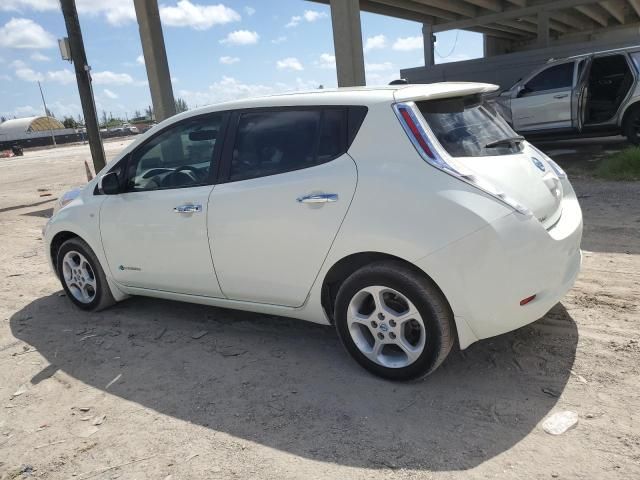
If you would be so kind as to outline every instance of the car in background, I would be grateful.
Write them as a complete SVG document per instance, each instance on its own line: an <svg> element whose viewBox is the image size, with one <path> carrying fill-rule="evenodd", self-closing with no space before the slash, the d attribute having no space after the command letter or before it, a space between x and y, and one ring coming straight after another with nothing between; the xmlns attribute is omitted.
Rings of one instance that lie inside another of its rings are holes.
<svg viewBox="0 0 640 480"><path fill-rule="evenodd" d="M518 328L543 316L572 286L581 266L582 215L577 199L565 172L547 156L517 135L483 98L498 87L474 83L443 83L423 85L327 90L237 101L193 110L169 118L131 143L82 190L66 193L43 231L49 260L70 301L82 310L96 311L135 294L297 318L334 326L347 351L363 366L379 376L400 380L427 375L443 362L456 340L462 349L474 342Z"/></svg>
<svg viewBox="0 0 640 480"><path fill-rule="evenodd" d="M508 90L496 97L497 108L514 130L527 136L542 135L548 136L557 135L567 136L582 135L601 136L623 134L633 144L640 144L640 87L638 82L640 69L640 46L586 54L551 61L517 82Z"/></svg>

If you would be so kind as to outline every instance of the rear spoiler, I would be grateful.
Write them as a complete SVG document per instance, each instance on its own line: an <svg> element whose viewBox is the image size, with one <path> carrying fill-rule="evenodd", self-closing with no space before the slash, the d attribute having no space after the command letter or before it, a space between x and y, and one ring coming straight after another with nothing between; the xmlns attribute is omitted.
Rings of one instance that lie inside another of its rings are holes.
<svg viewBox="0 0 640 480"><path fill-rule="evenodd" d="M485 94L495 92L499 89L499 86L493 84L465 82L439 82L441 83L423 84L414 84L398 89L394 92L394 98L396 102L420 101L456 97L478 94Z"/></svg>

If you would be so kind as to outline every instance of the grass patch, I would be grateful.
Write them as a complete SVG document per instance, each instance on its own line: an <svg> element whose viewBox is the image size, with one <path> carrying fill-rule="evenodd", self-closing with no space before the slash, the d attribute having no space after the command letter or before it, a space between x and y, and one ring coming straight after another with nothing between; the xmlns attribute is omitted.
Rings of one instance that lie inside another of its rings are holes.
<svg viewBox="0 0 640 480"><path fill-rule="evenodd" d="M593 172L596 177L609 180L626 180L624 181L640 180L640 147L630 147L603 159Z"/></svg>

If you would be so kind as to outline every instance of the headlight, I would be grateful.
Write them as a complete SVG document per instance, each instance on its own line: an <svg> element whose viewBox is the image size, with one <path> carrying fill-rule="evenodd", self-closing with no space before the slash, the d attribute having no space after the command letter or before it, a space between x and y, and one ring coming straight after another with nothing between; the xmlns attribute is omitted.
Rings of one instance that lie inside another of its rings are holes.
<svg viewBox="0 0 640 480"><path fill-rule="evenodd" d="M78 197L82 191L82 187L77 187L73 189L66 192L58 199L57 208L54 209L54 213L58 211L66 206Z"/></svg>

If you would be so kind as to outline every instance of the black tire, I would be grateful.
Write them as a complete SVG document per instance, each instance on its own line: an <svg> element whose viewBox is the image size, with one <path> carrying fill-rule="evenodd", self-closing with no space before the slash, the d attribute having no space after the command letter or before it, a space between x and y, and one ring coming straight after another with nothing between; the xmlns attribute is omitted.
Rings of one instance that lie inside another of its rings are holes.
<svg viewBox="0 0 640 480"><path fill-rule="evenodd" d="M426 376L432 372L444 361L454 344L455 332L451 308L443 295L433 282L424 275L409 268L397 261L382 261L364 267L356 271L344 281L339 290L335 305L335 323L338 334L345 348L360 365L374 374L390 380L411 380ZM424 349L418 358L407 366L396 368L383 366L367 358L360 350L350 334L347 319L347 311L352 298L365 287L381 286L393 289L404 296L414 304L423 319L426 335Z"/></svg>
<svg viewBox="0 0 640 480"><path fill-rule="evenodd" d="M100 311L116 303L110 290L103 270L96 256L87 243L78 237L65 241L60 247L56 255L56 269L60 280L66 295L74 305L83 310L92 311ZM96 285L95 292L95 297L88 303L84 303L75 298L64 279L63 260L66 254L73 251L78 252L84 256L89 264L92 270Z"/></svg>
<svg viewBox="0 0 640 480"><path fill-rule="evenodd" d="M623 127L623 134L628 140L628 141L634 145L640 145L640 105L636 105L629 108L631 109L626 113L624 120Z"/></svg>

